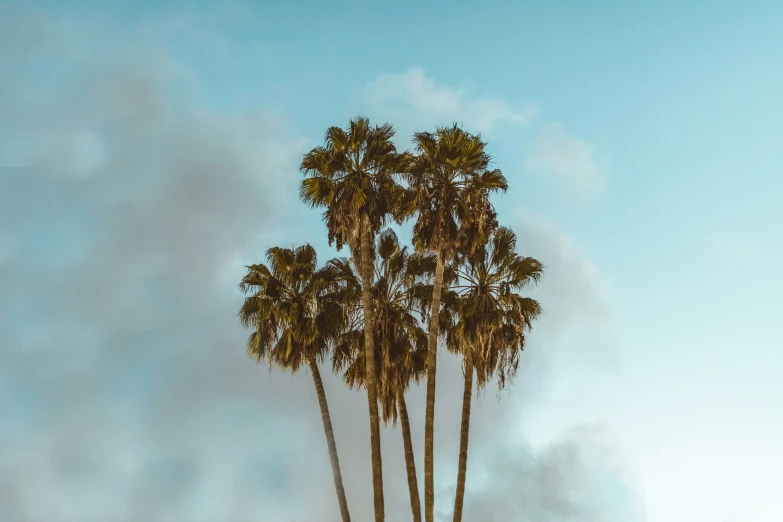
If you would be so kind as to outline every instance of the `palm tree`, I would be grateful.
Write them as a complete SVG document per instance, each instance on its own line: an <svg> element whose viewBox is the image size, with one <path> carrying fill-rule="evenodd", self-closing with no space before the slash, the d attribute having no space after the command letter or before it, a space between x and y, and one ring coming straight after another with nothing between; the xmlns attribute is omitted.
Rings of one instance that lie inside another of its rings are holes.
<svg viewBox="0 0 783 522"><path fill-rule="evenodd" d="M421 506L405 394L412 382L418 382L424 372L428 337L414 313L421 310L421 296L430 296L431 290L424 280L434 272L435 259L430 255L409 254L407 247L401 247L395 232L386 229L378 238L375 265L375 282L372 288L374 327L374 347L376 358L381 363L376 366L376 378L379 385L379 399L382 422L395 424L400 419L412 514L414 522L421 522ZM336 371L343 371L346 384L352 388L366 386L366 373L364 339L357 331L348 330L335 347L333 363ZM344 262L341 266L341 272L347 274L351 271L350 265Z"/></svg>
<svg viewBox="0 0 783 522"><path fill-rule="evenodd" d="M394 130L390 124L372 127L366 118L359 117L351 121L347 130L331 126L326 132L324 145L315 148L305 155L300 168L306 177L300 188L300 198L313 207L325 207L324 217L328 230L330 246L335 241L339 250L344 244L348 245L361 274L365 345L369 348L365 359L369 410L375 521L384 521L383 481L375 354L372 327L373 323L371 290L373 274L372 263L373 238L389 217L400 217L396 212L402 190L395 180L395 174L399 171L401 159L392 141Z"/></svg>
<svg viewBox="0 0 783 522"><path fill-rule="evenodd" d="M275 247L268 250L266 255L269 266L262 264L248 266L248 273L241 281L240 288L247 296L239 312L241 325L254 328L247 342L247 353L258 361L267 359L271 367L275 366L295 372L305 363L310 369L317 395L328 448L342 521L349 522L350 517L342 479L329 410L318 363L327 353L334 340L346 326L342 300L346 285L341 280L338 273L330 266L318 270L316 252L309 244L293 249Z"/></svg>
<svg viewBox="0 0 783 522"><path fill-rule="evenodd" d="M532 327L532 321L542 313L539 303L532 298L519 296L518 292L539 281L543 268L542 263L532 258L516 254L516 237L510 229L501 227L494 232L484 248L460 256L455 264L459 280L453 288L458 297L452 310L457 322L448 334L447 347L463 356L464 383L457 484L453 521L461 522L465 487L472 387L475 372L477 391L481 389L497 374L500 389L505 386L506 380L514 376L518 367L519 355L525 345L525 331Z"/></svg>
<svg viewBox="0 0 783 522"><path fill-rule="evenodd" d="M494 225L495 214L488 198L492 192L507 190L507 183L500 170L489 170L490 157L485 150L486 144L479 136L467 133L456 125L437 129L435 133L421 132L415 134L413 141L417 155L411 159L407 167L407 180L410 188L404 206L406 215L418 214L414 227L414 245L418 251L429 251L436 255L436 261L429 326L425 431L425 522L434 522L434 425L437 345L439 330L440 302L442 293L445 267L453 258L459 246L469 250L468 240L472 238L478 243ZM468 229L474 230L470 235L466 233Z"/></svg>

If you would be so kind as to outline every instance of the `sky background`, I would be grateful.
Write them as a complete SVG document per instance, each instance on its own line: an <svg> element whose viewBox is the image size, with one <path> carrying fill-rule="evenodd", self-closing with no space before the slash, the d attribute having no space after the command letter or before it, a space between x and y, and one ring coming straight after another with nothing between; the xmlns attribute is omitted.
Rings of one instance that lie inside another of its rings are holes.
<svg viewBox="0 0 783 522"><path fill-rule="evenodd" d="M495 522L770 522L783 520L783 415L783 328L779 319L783 255L783 102L783 3L771 1L607 2L263 2L0 2L0 522L337 521L337 509L317 402L309 374L270 373L245 357L245 333L236 321L242 265L261 261L266 247L311 242L324 261L333 256L319 214L297 201L300 155L321 142L324 130L360 114L396 125L399 148L408 148L411 133L457 122L484 136L511 189L495 201L502 222L518 232L520 253L540 259L548 267L536 295L546 312L533 331L512 391L485 390L473 411L465 520ZM326 386L353 520L369 520L372 506L366 400L328 375ZM461 383L460 362L444 354L439 365L436 431L436 509L448 521L456 478ZM387 519L392 522L409 518L400 429L383 430ZM422 468L423 389L409 393L415 450Z"/></svg>

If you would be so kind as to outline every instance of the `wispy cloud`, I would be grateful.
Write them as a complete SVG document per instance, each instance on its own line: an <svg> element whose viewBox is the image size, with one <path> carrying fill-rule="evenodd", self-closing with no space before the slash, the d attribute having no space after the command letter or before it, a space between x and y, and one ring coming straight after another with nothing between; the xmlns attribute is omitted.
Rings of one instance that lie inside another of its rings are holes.
<svg viewBox="0 0 783 522"><path fill-rule="evenodd" d="M580 138L567 132L560 124L554 123L546 127L532 140L526 146L526 158L525 162L527 169L534 173L550 177L569 190L580 192L593 192L601 188L607 174L608 166L606 160L599 157L592 145Z"/></svg>
<svg viewBox="0 0 783 522"><path fill-rule="evenodd" d="M364 100L373 114L380 118L384 118L410 126L417 130L430 130L430 127L460 122L469 130L491 136L502 129L527 126L535 117L537 113L536 106L514 107L501 99L480 96L465 89L438 83L434 78L427 76L423 68L415 67L401 74L387 73L380 75L367 85Z"/></svg>

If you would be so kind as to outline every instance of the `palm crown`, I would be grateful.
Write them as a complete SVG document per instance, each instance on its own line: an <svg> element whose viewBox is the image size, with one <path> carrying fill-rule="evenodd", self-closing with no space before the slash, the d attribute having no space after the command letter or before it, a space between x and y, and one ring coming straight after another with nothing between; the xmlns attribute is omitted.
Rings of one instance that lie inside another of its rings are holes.
<svg viewBox="0 0 783 522"><path fill-rule="evenodd" d="M300 198L312 207L325 207L324 218L328 230L329 244L336 242L338 250L347 243L356 260L360 260L359 250L361 219L368 219L372 237L378 232L389 217L400 219L399 201L402 195L402 189L395 179L402 167L404 155L398 154L392 140L395 132L390 124L372 127L368 119L360 117L350 121L348 130L333 126L326 131L324 145L313 149L305 155L300 168L306 177L300 185Z"/></svg>
<svg viewBox="0 0 783 522"><path fill-rule="evenodd" d="M240 285L242 291L250 294L245 300L239 312L240 321L244 327L252 327L253 331L247 341L247 353L257 360L267 359L270 364L295 371L305 362L312 358L318 360L326 354L333 339L340 333L346 324L340 300L345 285L341 281L338 272L330 265L317 270L317 254L309 244L293 249L276 247L268 250L266 255L269 266L262 264L250 265Z"/></svg>
<svg viewBox="0 0 783 522"><path fill-rule="evenodd" d="M477 375L477 384L480 388L497 373L499 386L503 387L507 378L513 376L518 366L519 354L525 344L525 331L531 327L532 321L542 313L539 303L532 298L520 296L518 292L538 282L543 270L543 265L535 259L516 254L516 236L509 228L501 227L493 232L484 248L459 256L455 264L455 270L459 281L452 287L459 299L451 301L456 305L456 323L448 331L447 345L452 350L470 358Z"/></svg>
<svg viewBox="0 0 783 522"><path fill-rule="evenodd" d="M410 189L405 200L404 209L407 214L418 213L413 229L414 243L418 250L442 252L447 259L454 254L458 246L466 240L465 230L472 225L479 231L491 230L496 215L488 201L489 193L507 190L507 181L499 169L490 169L491 158L486 151L486 144L479 136L468 133L456 125L440 128L435 133L419 132L415 134L413 142L417 154L409 161L406 175Z"/></svg>

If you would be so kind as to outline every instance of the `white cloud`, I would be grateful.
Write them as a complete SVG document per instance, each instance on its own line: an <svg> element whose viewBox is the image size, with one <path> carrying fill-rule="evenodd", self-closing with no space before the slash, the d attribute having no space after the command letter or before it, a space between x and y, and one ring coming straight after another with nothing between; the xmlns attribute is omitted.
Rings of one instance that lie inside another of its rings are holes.
<svg viewBox="0 0 783 522"><path fill-rule="evenodd" d="M598 158L593 146L578 137L566 132L560 124L554 123L546 127L538 136L528 143L526 150L526 167L531 171L538 174L552 177L569 189L577 191L591 191L600 187L604 180L607 172L606 162Z"/></svg>
<svg viewBox="0 0 783 522"><path fill-rule="evenodd" d="M533 106L516 108L501 100L489 97L477 97L467 90L437 83L432 77L427 76L423 68L415 67L402 74L381 74L367 86L364 99L374 115L382 119L388 119L404 128L412 126L414 130L429 130L430 127L460 122L469 130L487 135L491 135L502 127L521 127L527 125L536 117L537 109Z"/></svg>

